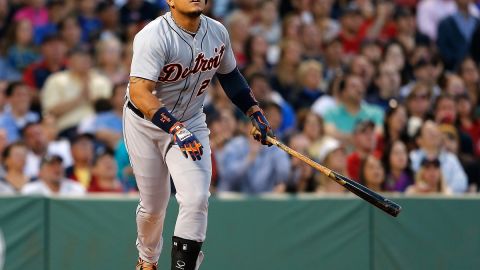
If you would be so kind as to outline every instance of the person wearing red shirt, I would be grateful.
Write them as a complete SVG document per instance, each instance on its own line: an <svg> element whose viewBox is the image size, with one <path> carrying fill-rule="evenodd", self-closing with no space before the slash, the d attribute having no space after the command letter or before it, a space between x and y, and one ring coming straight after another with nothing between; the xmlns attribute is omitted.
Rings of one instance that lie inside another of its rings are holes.
<svg viewBox="0 0 480 270"><path fill-rule="evenodd" d="M360 168L362 160L371 154L372 154L378 157L380 156L375 152L376 144L375 124L370 120L358 121L353 131L354 151L349 154L347 158L347 170L349 177L359 182L360 174Z"/></svg>
<svg viewBox="0 0 480 270"><path fill-rule="evenodd" d="M116 163L112 152L107 150L97 155L95 158L92 170L92 180L88 189L88 192L104 192L115 193L122 192L123 190L121 183L117 178L117 174L118 168Z"/></svg>

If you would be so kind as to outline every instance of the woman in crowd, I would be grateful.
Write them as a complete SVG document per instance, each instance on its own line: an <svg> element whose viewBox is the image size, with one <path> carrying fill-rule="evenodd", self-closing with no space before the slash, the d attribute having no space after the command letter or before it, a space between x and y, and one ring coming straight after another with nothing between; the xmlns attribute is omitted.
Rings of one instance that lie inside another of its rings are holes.
<svg viewBox="0 0 480 270"><path fill-rule="evenodd" d="M397 140L387 145L387 146L383 153L382 162L385 169L386 178L384 186L385 191L394 192L404 192L409 185L413 184L413 174L409 166L408 152L405 143L399 140Z"/></svg>
<svg viewBox="0 0 480 270"><path fill-rule="evenodd" d="M122 55L123 47L121 42L117 38L113 37L109 37L99 41L97 44L96 51L98 64L97 66L100 72L104 75L108 77L113 84L117 84L128 80L129 76L128 72L121 63L122 61Z"/></svg>
<svg viewBox="0 0 480 270"><path fill-rule="evenodd" d="M22 72L29 64L33 63L38 60L39 56L34 46L33 41L33 27L30 21L26 19L22 19L14 23L13 27L10 28L10 32L8 35L6 45L6 57L8 62L10 66Z"/></svg>
<svg viewBox="0 0 480 270"><path fill-rule="evenodd" d="M406 109L404 105L400 104L395 100L390 100L389 105L385 113L383 133L377 140L377 151L383 152L386 146L398 140L403 141L405 144L408 140L408 137L406 128L407 124L407 113Z"/></svg>
<svg viewBox="0 0 480 270"><path fill-rule="evenodd" d="M4 177L0 178L0 194L18 194L24 185L30 181L31 179L24 174L24 168L26 163L27 153L28 152L27 148L24 144L19 142L15 142L15 143L8 145L5 149L2 154L3 164L5 171Z"/></svg>
<svg viewBox="0 0 480 270"><path fill-rule="evenodd" d="M368 155L362 162L360 168L360 183L364 185L373 191L378 192L385 191L385 171L380 160L373 155Z"/></svg>
<svg viewBox="0 0 480 270"><path fill-rule="evenodd" d="M415 176L415 183L407 188L406 194L415 195L420 195L432 193L443 194L450 194L452 193L446 184L444 178L440 169L440 161L437 159L428 159L426 158L422 160L421 166Z"/></svg>

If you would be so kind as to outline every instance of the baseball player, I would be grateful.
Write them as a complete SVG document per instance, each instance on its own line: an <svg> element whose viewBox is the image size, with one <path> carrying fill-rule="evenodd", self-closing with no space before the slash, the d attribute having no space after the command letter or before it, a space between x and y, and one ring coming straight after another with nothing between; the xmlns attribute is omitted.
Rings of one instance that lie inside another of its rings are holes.
<svg viewBox="0 0 480 270"><path fill-rule="evenodd" d="M124 138L137 182L140 194L140 201L136 213L137 231L137 245L139 257L136 269L156 269L163 242L162 233L166 209L170 195L170 175L176 188L176 198L179 204L179 211L173 236L171 270L193 270L198 268L203 259L201 248L206 236L209 189L211 174L211 156L208 137L209 133L203 111L205 92L212 78L216 74L227 95L238 108L251 118L253 124L261 133L256 139L267 145L266 135L273 136L270 126L244 78L236 66L227 30L218 22L201 14L207 0L167 0L171 11L151 22L138 33L134 40L130 79L123 116L124 124Z"/></svg>

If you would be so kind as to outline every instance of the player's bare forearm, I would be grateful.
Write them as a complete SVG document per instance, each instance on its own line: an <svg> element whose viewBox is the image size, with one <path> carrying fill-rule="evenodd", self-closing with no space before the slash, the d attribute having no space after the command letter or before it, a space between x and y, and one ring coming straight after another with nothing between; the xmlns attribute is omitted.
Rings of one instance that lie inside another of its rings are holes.
<svg viewBox="0 0 480 270"><path fill-rule="evenodd" d="M156 82L142 78L136 77L130 77L129 86L129 94L131 102L149 119L152 119L153 115L157 112L159 108L163 106L160 100L152 93L155 88Z"/></svg>

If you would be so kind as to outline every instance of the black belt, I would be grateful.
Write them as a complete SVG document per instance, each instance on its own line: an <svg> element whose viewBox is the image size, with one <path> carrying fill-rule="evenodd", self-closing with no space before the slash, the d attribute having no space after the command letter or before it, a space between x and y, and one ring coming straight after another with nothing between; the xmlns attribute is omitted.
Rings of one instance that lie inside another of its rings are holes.
<svg viewBox="0 0 480 270"><path fill-rule="evenodd" d="M144 118L144 114L138 109L129 101L127 103L127 107L130 109L137 115L141 118Z"/></svg>

